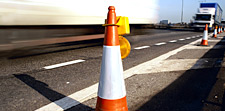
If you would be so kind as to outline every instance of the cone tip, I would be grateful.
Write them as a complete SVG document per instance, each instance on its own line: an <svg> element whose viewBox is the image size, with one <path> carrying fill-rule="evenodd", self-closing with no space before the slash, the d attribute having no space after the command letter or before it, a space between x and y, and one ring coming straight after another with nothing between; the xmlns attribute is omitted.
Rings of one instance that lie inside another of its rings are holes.
<svg viewBox="0 0 225 111"><path fill-rule="evenodd" d="M109 8L107 9L111 10L115 10L115 7L113 6L109 6Z"/></svg>
<svg viewBox="0 0 225 111"><path fill-rule="evenodd" d="M205 25L205 30L208 30L208 24Z"/></svg>

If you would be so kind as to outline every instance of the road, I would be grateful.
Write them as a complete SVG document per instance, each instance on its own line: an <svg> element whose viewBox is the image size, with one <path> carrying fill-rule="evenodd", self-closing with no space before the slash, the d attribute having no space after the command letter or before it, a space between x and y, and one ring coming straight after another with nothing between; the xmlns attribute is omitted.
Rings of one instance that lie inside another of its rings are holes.
<svg viewBox="0 0 225 111"><path fill-rule="evenodd" d="M75 100L71 95L83 90L91 87L97 83L99 78L102 54L102 47L103 39L98 39L89 41L65 43L49 45L45 45L37 47L31 47L10 51L1 52L0 64L1 69L0 78L0 90L1 92L0 111L21 111L42 110L46 108L53 111L58 108L70 111L75 110L94 110L96 100L94 99L95 95L92 91L84 92L92 95L81 95L86 97L79 97L81 100ZM206 97L207 97L208 93L204 93L200 98L194 93L192 93L188 90L196 90L205 83L206 87L199 90L201 90L197 94L202 94L204 92L209 92L212 87L215 80L209 77L215 78L217 73L210 75L210 73L206 73L206 78L204 75L204 82L197 82L197 80L203 76L196 76L192 70L185 71L186 67L192 67L192 61L189 66L185 66L184 70L172 70L165 69L165 72L160 71L150 72L141 70L141 75L134 74L127 77L126 81L128 104L129 110L140 110L140 111L149 109L149 105L154 110L159 111L160 106L162 111L170 110L180 110L184 111L188 110L197 111L203 108L204 104L200 104L196 101ZM146 29L144 35L131 35L125 37L130 41L132 48L131 52L127 59L123 59L123 64L124 72L127 73L134 68L141 64L155 59L171 51L175 50L201 38L203 33L183 30ZM191 61L188 59L195 59L199 60L201 56L192 52L194 50L188 50L183 54L175 56L171 56L171 59L179 59L187 57L186 61ZM218 54L213 53L221 61L224 51L216 51ZM201 70L201 74L205 72L214 70L218 73L219 69L213 69ZM74 104L66 103L60 103L66 96L68 101L72 102ZM182 99L181 103L175 102L172 100L162 98L174 98L178 100ZM187 99L189 96L198 98L195 102L191 100L194 98ZM193 82L198 85L194 88L189 85ZM204 54L211 49L203 50L199 49ZM185 107L183 103L194 102L196 103L191 103ZM217 59L211 61L214 63L219 61ZM174 81L179 77L180 78L178 82ZM167 66L173 64L167 63ZM179 63L175 68L180 66ZM61 66L60 62L65 66ZM206 82L208 78L210 82ZM183 88L187 86L187 90ZM163 84L156 84L159 82ZM51 107L55 105L58 107ZM211 57L213 54L209 54ZM176 87L180 87L177 90ZM145 92L150 92L149 94ZM81 102L81 104L76 104Z"/></svg>

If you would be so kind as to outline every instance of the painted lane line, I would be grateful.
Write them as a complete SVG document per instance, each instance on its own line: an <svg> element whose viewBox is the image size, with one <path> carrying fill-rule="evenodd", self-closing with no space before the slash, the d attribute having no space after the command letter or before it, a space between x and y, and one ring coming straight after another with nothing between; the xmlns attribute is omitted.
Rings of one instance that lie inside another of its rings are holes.
<svg viewBox="0 0 225 111"><path fill-rule="evenodd" d="M140 46L142 47L139 47L133 48L137 50L148 48L151 46Z"/></svg>
<svg viewBox="0 0 225 111"><path fill-rule="evenodd" d="M35 111L50 111L48 110L57 111L62 111L68 109L81 103L87 100L97 97L98 83L94 84L93 85L81 90L59 100L53 102L38 109ZM185 49L190 46L192 46L202 40L200 39L174 50L171 51L156 58L146 62L133 67L123 72L124 76L124 79L128 78L136 74L139 74L143 69L144 68L153 68L150 70L153 70L155 66L158 66L162 61L167 59L169 57Z"/></svg>
<svg viewBox="0 0 225 111"><path fill-rule="evenodd" d="M74 106L78 105L83 102L90 99L97 97L97 95L98 83L95 84L79 91L72 94L67 97L65 97L56 101L52 102L51 103L40 108L34 111L63 111L68 109Z"/></svg>
<svg viewBox="0 0 225 111"><path fill-rule="evenodd" d="M160 43L156 43L155 45L159 46L162 45L167 44L164 42Z"/></svg>
<svg viewBox="0 0 225 111"><path fill-rule="evenodd" d="M45 69L51 69L60 67L73 64L83 62L86 60L73 60L75 61L64 62L66 63L61 63L53 65L42 67Z"/></svg>
<svg viewBox="0 0 225 111"><path fill-rule="evenodd" d="M197 38L194 36L192 36L192 38Z"/></svg>
<svg viewBox="0 0 225 111"><path fill-rule="evenodd" d="M180 41L184 41L186 39L179 39Z"/></svg>
<svg viewBox="0 0 225 111"><path fill-rule="evenodd" d="M177 40L173 40L168 42L173 43L177 42Z"/></svg>
<svg viewBox="0 0 225 111"><path fill-rule="evenodd" d="M186 39L189 40L187 39L191 39L191 37L187 37Z"/></svg>

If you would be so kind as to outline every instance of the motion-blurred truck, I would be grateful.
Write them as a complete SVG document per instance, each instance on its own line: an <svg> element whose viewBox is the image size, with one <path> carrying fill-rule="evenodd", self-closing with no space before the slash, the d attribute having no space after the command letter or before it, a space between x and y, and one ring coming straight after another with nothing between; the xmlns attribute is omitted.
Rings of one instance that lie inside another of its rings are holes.
<svg viewBox="0 0 225 111"><path fill-rule="evenodd" d="M200 3L200 9L199 7L198 11L194 17L195 20L193 22L193 28L196 30L204 30L205 25L208 24L209 28L209 30L214 30L214 28L216 25L220 25L221 24L222 12L223 12L221 8L218 3Z"/></svg>

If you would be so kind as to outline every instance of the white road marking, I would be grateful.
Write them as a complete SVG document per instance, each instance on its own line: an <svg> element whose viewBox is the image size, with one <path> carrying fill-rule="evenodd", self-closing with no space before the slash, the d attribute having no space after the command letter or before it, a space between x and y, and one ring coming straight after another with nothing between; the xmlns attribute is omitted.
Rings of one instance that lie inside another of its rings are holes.
<svg viewBox="0 0 225 111"><path fill-rule="evenodd" d="M197 38L194 36L192 36L192 38Z"/></svg>
<svg viewBox="0 0 225 111"><path fill-rule="evenodd" d="M156 43L155 45L159 46L162 45L167 44L164 42L160 43Z"/></svg>
<svg viewBox="0 0 225 111"><path fill-rule="evenodd" d="M72 94L67 97L61 99L51 103L36 110L37 111L50 111L48 110L57 111L62 111L68 109L81 103L92 98L93 98L97 97L98 83L95 84L79 91ZM143 70L149 69L147 70L149 71L155 70L155 67L160 67L161 64L162 66L163 61L164 61L171 56L176 54L181 51L188 48L188 47L192 46L202 40L200 39L197 40L189 44L183 46L177 49L171 51L158 57L151 60L138 65L127 70L123 72L124 76L124 80L125 79L132 76L136 74L144 74ZM189 61L189 59L187 60L183 60L184 62ZM197 60L191 60L193 61L189 63L191 63ZM141 72L143 73L140 73Z"/></svg>
<svg viewBox="0 0 225 111"><path fill-rule="evenodd" d="M191 37L187 37L186 39L189 40L187 39L191 39Z"/></svg>
<svg viewBox="0 0 225 111"><path fill-rule="evenodd" d="M173 40L168 42L173 43L177 42L177 40Z"/></svg>
<svg viewBox="0 0 225 111"><path fill-rule="evenodd" d="M83 102L92 98L97 97L97 95L98 83L95 84L79 91L72 94L67 97L65 97L59 100L53 102L34 111L63 111L79 104Z"/></svg>
<svg viewBox="0 0 225 111"><path fill-rule="evenodd" d="M139 47L133 48L137 50L148 48L151 46L140 46L142 47Z"/></svg>
<svg viewBox="0 0 225 111"><path fill-rule="evenodd" d="M186 39L179 39L180 41L184 41Z"/></svg>
<svg viewBox="0 0 225 111"><path fill-rule="evenodd" d="M53 65L42 67L45 69L51 69L60 67L73 64L83 62L86 60L73 60L75 61L64 62L66 63L61 63Z"/></svg>

